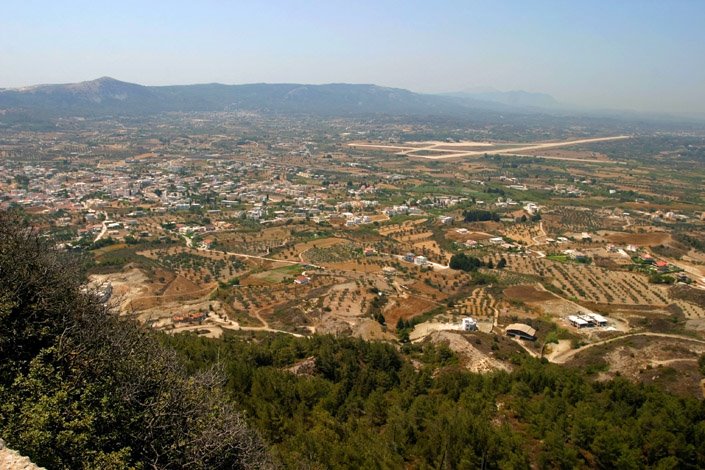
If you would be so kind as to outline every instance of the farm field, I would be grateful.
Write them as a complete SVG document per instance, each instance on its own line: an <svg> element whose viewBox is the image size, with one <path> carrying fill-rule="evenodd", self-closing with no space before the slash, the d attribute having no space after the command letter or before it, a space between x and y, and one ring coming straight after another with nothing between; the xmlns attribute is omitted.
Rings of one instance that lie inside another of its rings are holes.
<svg viewBox="0 0 705 470"><path fill-rule="evenodd" d="M521 255L506 255L508 269L519 273L532 275L550 280L550 284L569 297L590 302L608 304L664 306L668 304L668 297L667 288L650 284L644 275L631 272L617 272L593 266L567 262L563 263L533 256ZM497 262L499 257L495 256Z"/></svg>
<svg viewBox="0 0 705 470"><path fill-rule="evenodd" d="M461 366L483 373L513 367L519 355L560 362L566 353L616 337L646 332L705 339L705 200L702 196L704 140L694 135L578 126L556 130L550 123L531 131L514 126L452 127L439 123L395 122L334 119L320 127L311 120L283 121L275 127L264 118L227 112L215 118L173 116L158 123L149 136L128 124L107 132L81 133L79 123L55 133L30 133L45 143L60 140L62 131L83 145L49 152L50 145L17 150L6 137L0 152L40 156L35 162L10 157L0 169L0 203L21 209L58 249L83 255L92 286L124 315L171 334L187 333L207 337L282 335L309 337L326 334L392 343L403 354L424 354L424 348L448 346ZM523 340L508 336L508 327L517 325L536 336ZM584 325L568 318L594 314L606 321ZM686 353L673 375L693 373ZM40 197L41 188L62 188ZM95 162L100 173L87 172Z"/></svg>

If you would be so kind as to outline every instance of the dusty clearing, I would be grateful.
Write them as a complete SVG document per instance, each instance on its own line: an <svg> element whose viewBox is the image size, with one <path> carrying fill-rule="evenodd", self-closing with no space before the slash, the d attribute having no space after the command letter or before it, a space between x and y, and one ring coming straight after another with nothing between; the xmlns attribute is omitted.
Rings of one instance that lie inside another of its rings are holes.
<svg viewBox="0 0 705 470"><path fill-rule="evenodd" d="M164 292L162 296L187 295L201 292L204 289L191 281L182 276L177 276L168 286Z"/></svg>
<svg viewBox="0 0 705 470"><path fill-rule="evenodd" d="M383 313L384 315L386 324L390 327L394 327L400 318L406 320L422 314L436 307L437 303L415 296L410 296L406 297L398 297L390 298Z"/></svg>
<svg viewBox="0 0 705 470"><path fill-rule="evenodd" d="M487 240L493 237L491 234L483 232L475 231L471 231L464 233L460 233L455 228L446 232L445 235L446 238L451 240L463 242L470 240L479 241Z"/></svg>
<svg viewBox="0 0 705 470"><path fill-rule="evenodd" d="M666 243L671 239L671 235L666 232L653 232L651 233L610 233L603 235L607 240L613 243L622 244L630 244L638 246L652 246Z"/></svg>
<svg viewBox="0 0 705 470"><path fill-rule="evenodd" d="M437 331L432 333L428 336L428 340L434 343L444 343L453 351L460 356L461 363L469 370L476 373L485 373L498 370L511 371L510 366L506 363L489 356L471 344L467 337L461 333L450 331Z"/></svg>
<svg viewBox="0 0 705 470"><path fill-rule="evenodd" d="M700 375L697 369L698 356L705 352L705 344L692 341L680 341L669 338L642 336L627 336L580 352L565 364L577 367L592 367L601 371L598 377L604 380L620 375L642 383L654 384L682 396L701 396Z"/></svg>
<svg viewBox="0 0 705 470"><path fill-rule="evenodd" d="M153 291L148 284L149 280L143 271L135 268L123 272L100 275L91 275L89 279L93 285L99 285L110 282L113 289L111 303L117 304L121 313L125 313L132 302L139 297L151 295Z"/></svg>

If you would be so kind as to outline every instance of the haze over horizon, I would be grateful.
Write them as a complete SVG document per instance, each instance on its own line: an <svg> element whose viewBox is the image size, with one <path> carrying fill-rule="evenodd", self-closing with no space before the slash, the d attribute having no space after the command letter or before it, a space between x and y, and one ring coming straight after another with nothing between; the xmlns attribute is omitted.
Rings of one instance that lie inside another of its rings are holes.
<svg viewBox="0 0 705 470"><path fill-rule="evenodd" d="M163 85L205 83L370 83L428 93L449 92L480 88L548 93L562 103L595 108L625 109L674 113L705 114L705 56L701 53L705 40L705 3L691 1L661 2L534 2L529 9L521 2L484 3L452 1L436 2L368 2L352 6L343 2L237 2L236 6L217 1L189 2L138 2L131 0L110 4L74 0L65 6L46 1L8 2L0 19L0 87L9 88L48 83L80 82L104 76L146 85Z"/></svg>

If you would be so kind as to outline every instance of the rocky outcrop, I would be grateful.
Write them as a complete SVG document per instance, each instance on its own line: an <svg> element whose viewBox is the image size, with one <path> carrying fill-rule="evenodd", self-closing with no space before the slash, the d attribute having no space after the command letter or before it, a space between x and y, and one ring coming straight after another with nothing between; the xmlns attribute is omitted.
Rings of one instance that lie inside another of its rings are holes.
<svg viewBox="0 0 705 470"><path fill-rule="evenodd" d="M7 448L4 441L0 438L0 469L5 470L46 470L42 467L38 467L27 457L22 456L17 452Z"/></svg>

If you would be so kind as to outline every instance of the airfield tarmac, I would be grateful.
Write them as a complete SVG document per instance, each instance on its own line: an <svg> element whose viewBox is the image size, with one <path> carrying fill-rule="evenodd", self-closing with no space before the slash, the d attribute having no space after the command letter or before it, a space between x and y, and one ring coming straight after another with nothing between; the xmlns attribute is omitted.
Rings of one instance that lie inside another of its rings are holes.
<svg viewBox="0 0 705 470"><path fill-rule="evenodd" d="M396 154L405 156L435 160L441 160L477 156L489 154L531 157L538 157L534 155L529 155L518 153L585 144L627 139L631 137L627 135L614 136L601 137L554 142L544 142L531 144L517 143L463 142L456 142L452 143L436 141L422 142L411 142L407 145L387 145L379 143L353 143L347 144L353 148L367 148L381 150L397 151ZM566 157L544 157L556 160L580 161L587 162L591 160ZM475 150L460 151L456 148L480 148ZM420 153L438 153L441 155L425 155ZM609 163L609 161L600 161L600 163Z"/></svg>

